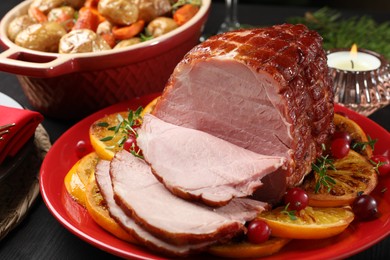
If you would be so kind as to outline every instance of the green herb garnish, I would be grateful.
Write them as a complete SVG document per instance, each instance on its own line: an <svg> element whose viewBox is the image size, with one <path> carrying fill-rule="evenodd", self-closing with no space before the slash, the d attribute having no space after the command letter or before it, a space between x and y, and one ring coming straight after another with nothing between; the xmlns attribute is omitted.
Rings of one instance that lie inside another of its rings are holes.
<svg viewBox="0 0 390 260"><path fill-rule="evenodd" d="M100 122L96 124L101 127L105 127L109 130L114 132L113 135L107 136L99 140L103 142L109 141L113 139L120 133L123 135L117 142L116 144L118 147L122 147L126 141L130 136L134 136L136 138L139 134L133 129L141 124L141 113L143 109L142 107L138 107L136 111L129 110L127 118L123 118L120 114L117 114L117 119L119 123L115 126L111 126L106 122ZM135 151L135 145L133 144L129 151L131 153L135 156L140 157L138 158L143 158L139 151ZM113 149L116 145L107 147L107 149Z"/></svg>
<svg viewBox="0 0 390 260"><path fill-rule="evenodd" d="M374 147L377 141L377 139L371 139L371 138L368 134L367 137L368 141L366 142L356 142L352 145L352 149L357 151L361 151L365 150L367 146L370 146L374 151Z"/></svg>
<svg viewBox="0 0 390 260"><path fill-rule="evenodd" d="M376 162L370 159L371 160L369 160L372 165L374 165L373 169L374 169L377 174L380 175L379 168L380 167L386 164L385 162L380 161Z"/></svg>
<svg viewBox="0 0 390 260"><path fill-rule="evenodd" d="M318 193L321 187L325 187L329 193L331 189L336 183L336 182L332 177L327 174L328 169L335 170L336 170L333 164L333 160L329 158L328 159L329 155L325 155L327 156L322 156L318 158L317 157L316 163L312 163L312 168L314 172L318 175L318 179L315 186L315 193Z"/></svg>
<svg viewBox="0 0 390 260"><path fill-rule="evenodd" d="M145 30L145 33L141 33L140 36L141 42L149 41L150 40L154 38L153 35L152 35Z"/></svg>
<svg viewBox="0 0 390 260"><path fill-rule="evenodd" d="M290 204L289 202L285 207L281 212L281 213L286 215L289 216L290 219L293 220L297 220L296 214L296 210L289 210L288 208Z"/></svg>

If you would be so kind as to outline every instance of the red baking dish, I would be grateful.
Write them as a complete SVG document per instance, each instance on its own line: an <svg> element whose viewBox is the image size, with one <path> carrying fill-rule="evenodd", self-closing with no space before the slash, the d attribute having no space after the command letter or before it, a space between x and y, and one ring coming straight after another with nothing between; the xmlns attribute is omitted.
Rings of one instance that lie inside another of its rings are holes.
<svg viewBox="0 0 390 260"><path fill-rule="evenodd" d="M106 106L122 101L152 93L161 91L176 65L190 49L197 44L210 10L211 0L202 0L201 8L191 20L171 32L151 40L121 49L89 53L69 54L50 53L31 50L17 46L7 36L7 25L16 17L25 13L33 0L28 0L21 3L8 12L2 19L0 25L0 42L5 51L0 54L0 71L16 74L23 90L32 106L46 116L65 119L78 119Z"/></svg>

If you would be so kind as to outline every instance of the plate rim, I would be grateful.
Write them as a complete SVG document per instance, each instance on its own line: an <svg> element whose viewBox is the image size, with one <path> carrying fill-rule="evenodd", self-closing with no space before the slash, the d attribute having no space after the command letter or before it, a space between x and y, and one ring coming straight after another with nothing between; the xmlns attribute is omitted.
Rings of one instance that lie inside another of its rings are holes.
<svg viewBox="0 0 390 260"><path fill-rule="evenodd" d="M16 108L24 109L22 105L14 99L6 94L2 92L0 92L0 105L7 106L11 107Z"/></svg>
<svg viewBox="0 0 390 260"><path fill-rule="evenodd" d="M46 168L48 162L53 154L49 152L43 162L40 173L40 190L42 197L50 212L61 224L78 237L94 246L114 255L122 257L130 257L138 259L150 259L151 255L155 259L165 259L164 256L160 255L145 248L140 248L140 254L132 252L139 249L138 246L128 243L131 251L122 250L116 247L103 242L87 233L82 231L61 214L54 204L47 192L46 176L47 172ZM83 119L71 127L62 135L58 139L53 145L51 150L55 151L60 144L64 140L81 126L91 124L100 117L105 114L118 112L125 107L137 106L135 104L141 104L143 100L151 100L160 94L152 94L143 97L134 99L110 106L98 111ZM383 239L390 234L390 229L386 230L383 230L380 235L370 239L370 241L361 241L358 248L356 246L351 250L350 248L336 255L332 254L324 255L324 257L330 257L345 258L356 254L372 246ZM347 108L337 104L335 104L335 111L347 112L349 117L351 114L351 119L358 117L369 123L375 130L380 132L380 135L386 134L385 138L388 139L390 145L390 133L378 124L370 119L359 114ZM318 259L318 254L308 259ZM387 218L388 226L390 227L390 216ZM274 256L278 256L278 252L274 255L270 256L271 260ZM390 182L390 177L386 179ZM320 247L319 251L324 251ZM267 257L261 259L269 259Z"/></svg>

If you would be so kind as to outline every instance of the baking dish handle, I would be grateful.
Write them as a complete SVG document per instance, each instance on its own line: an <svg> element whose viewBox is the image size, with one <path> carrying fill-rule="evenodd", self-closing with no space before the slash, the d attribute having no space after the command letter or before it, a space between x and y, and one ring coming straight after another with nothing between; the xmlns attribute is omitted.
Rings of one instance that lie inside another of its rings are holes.
<svg viewBox="0 0 390 260"><path fill-rule="evenodd" d="M60 75L69 73L77 69L77 64L74 60L73 55L57 55L53 54L47 55L40 55L35 53L25 52L18 48L10 48L0 53L0 69L1 71L15 74L19 75L35 77L52 77Z"/></svg>

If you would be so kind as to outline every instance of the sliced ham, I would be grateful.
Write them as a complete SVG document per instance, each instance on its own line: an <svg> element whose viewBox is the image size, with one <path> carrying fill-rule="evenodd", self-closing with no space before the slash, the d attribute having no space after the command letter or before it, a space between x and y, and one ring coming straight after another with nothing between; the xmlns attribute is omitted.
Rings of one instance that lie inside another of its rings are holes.
<svg viewBox="0 0 390 260"><path fill-rule="evenodd" d="M225 206L218 208L207 207L202 204L193 203L182 199L174 195L165 188L154 176L149 165L142 160L125 151L121 151L116 154L111 163L110 172L114 194L114 198L124 211L146 230L155 236L171 244L180 245L207 243L227 240L241 233L245 230L245 222L254 218L259 212L263 211L267 204L255 200L238 198L233 200Z"/></svg>
<svg viewBox="0 0 390 260"><path fill-rule="evenodd" d="M261 179L266 175L273 172L283 165L284 158L275 156L264 156L238 146L204 132L167 123L149 114L145 114L141 128L138 132L137 144L141 149L146 161L150 164L155 175L172 193L185 199L200 200L209 206L220 206L226 204L235 197L246 197L252 194L262 184Z"/></svg>
<svg viewBox="0 0 390 260"><path fill-rule="evenodd" d="M154 236L144 229L125 213L121 207L115 202L113 190L110 175L110 161L100 160L96 167L95 175L98 186L108 208L110 215L114 219L128 232L133 236L142 244L147 246L152 249L169 255L178 256L185 256L193 252L199 251L209 245L211 243L193 244L181 245L179 246L168 243Z"/></svg>
<svg viewBox="0 0 390 260"><path fill-rule="evenodd" d="M162 95L153 112L155 116L166 122L181 126L200 130L257 153L266 155L284 157L289 161L285 179L289 187L301 182L303 178L311 169L311 164L322 151L322 145L334 130L333 121L333 97L332 84L327 65L325 52L322 47L322 39L318 33L309 30L303 25L284 24L270 27L229 32L211 37L191 50L177 66L172 74ZM274 183L275 187L282 184Z"/></svg>

